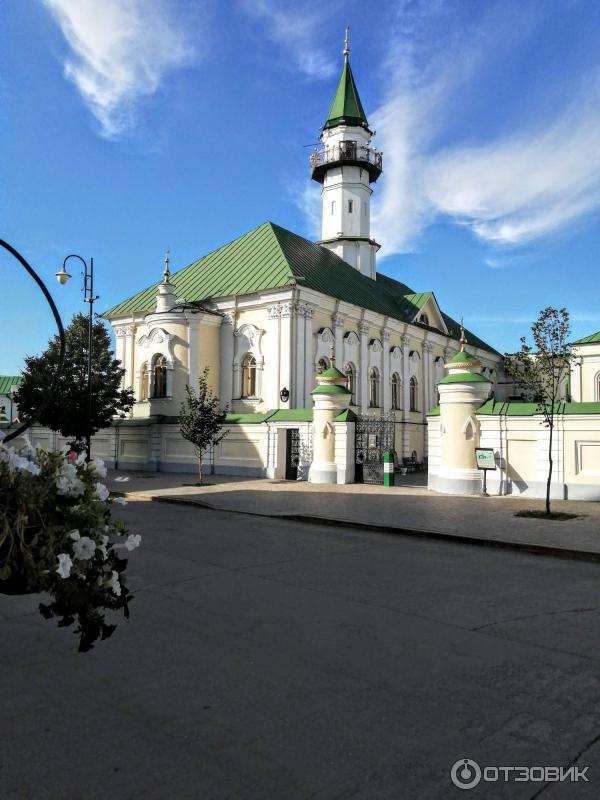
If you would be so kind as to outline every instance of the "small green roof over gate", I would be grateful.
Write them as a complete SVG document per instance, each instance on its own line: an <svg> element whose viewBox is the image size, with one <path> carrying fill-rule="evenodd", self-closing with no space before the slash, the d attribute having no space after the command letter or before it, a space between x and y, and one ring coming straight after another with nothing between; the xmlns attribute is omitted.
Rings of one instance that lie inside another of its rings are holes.
<svg viewBox="0 0 600 800"><path fill-rule="evenodd" d="M0 395L8 395L11 390L11 386L19 386L22 381L22 376L4 376L0 375Z"/></svg>

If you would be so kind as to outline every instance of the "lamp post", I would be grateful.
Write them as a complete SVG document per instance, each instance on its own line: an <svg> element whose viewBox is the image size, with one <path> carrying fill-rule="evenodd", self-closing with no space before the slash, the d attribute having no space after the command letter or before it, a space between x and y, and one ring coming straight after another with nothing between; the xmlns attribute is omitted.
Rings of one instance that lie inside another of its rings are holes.
<svg viewBox="0 0 600 800"><path fill-rule="evenodd" d="M94 275L93 266L93 258L89 258L89 269L86 261L80 256L76 254L71 254L65 257L61 269L56 273L56 277L60 285L65 285L72 276L66 270L66 264L69 259L73 258L77 259L82 263L84 268L83 277L83 284L84 302L89 303L88 326L87 378L87 399L88 421L88 429L86 437L86 459L89 463L91 456L92 399L92 348L93 326L93 303L99 297L94 295L93 288L93 279Z"/></svg>

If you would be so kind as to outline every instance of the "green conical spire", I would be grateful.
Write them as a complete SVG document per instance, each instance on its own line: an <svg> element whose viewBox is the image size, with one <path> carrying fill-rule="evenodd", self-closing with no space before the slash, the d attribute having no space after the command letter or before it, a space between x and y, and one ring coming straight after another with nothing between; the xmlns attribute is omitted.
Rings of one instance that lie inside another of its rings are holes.
<svg viewBox="0 0 600 800"><path fill-rule="evenodd" d="M368 128L368 122L358 92L349 61L349 54L348 29L347 27L344 54L344 63L334 98L324 128L331 128L340 124L353 125Z"/></svg>

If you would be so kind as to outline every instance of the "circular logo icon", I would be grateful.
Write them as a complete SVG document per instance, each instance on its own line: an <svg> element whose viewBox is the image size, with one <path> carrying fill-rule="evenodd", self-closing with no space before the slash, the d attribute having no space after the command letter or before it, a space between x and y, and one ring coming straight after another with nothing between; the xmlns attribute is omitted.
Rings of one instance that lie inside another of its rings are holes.
<svg viewBox="0 0 600 800"><path fill-rule="evenodd" d="M461 789L471 789L478 785L481 779L481 769L475 761L467 758L462 758L455 762L451 769L451 778L454 785Z"/></svg>

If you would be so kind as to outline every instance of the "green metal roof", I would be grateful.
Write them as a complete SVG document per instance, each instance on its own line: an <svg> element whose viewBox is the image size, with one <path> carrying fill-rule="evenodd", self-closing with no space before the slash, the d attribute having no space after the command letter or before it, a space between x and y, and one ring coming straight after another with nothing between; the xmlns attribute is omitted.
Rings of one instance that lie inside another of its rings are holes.
<svg viewBox="0 0 600 800"><path fill-rule="evenodd" d="M0 395L7 395L11 390L11 386L19 386L22 381L22 376L6 376L0 375Z"/></svg>
<svg viewBox="0 0 600 800"><path fill-rule="evenodd" d="M299 422L312 422L313 416L313 408L291 408L289 409L280 409L275 411L269 412L268 421L271 422L284 422L288 421Z"/></svg>
<svg viewBox="0 0 600 800"><path fill-rule="evenodd" d="M427 416L440 416L441 411L440 410L440 406L438 405L434 407L433 407L427 412Z"/></svg>
<svg viewBox="0 0 600 800"><path fill-rule="evenodd" d="M327 378L342 379L346 380L346 377L337 367L333 366L325 370L321 373L319 377Z"/></svg>
<svg viewBox="0 0 600 800"><path fill-rule="evenodd" d="M351 393L346 387L335 384L320 384L310 393L314 395L317 394L331 395L338 394L342 394L347 395Z"/></svg>
<svg viewBox="0 0 600 800"><path fill-rule="evenodd" d="M306 287L326 295L404 322L413 322L420 307L431 296L430 292L416 294L404 284L381 273L373 280L363 275L356 269L323 246L316 244L271 222L267 222L173 274L170 279L178 299L184 299L188 305L213 299L246 294L289 286ZM114 318L135 313L151 313L155 308L158 281L149 287L105 312L103 317ZM497 351L469 331L465 331L468 344L500 355ZM447 315L442 313L451 338L458 340L460 333L460 324Z"/></svg>
<svg viewBox="0 0 600 800"><path fill-rule="evenodd" d="M352 422L356 421L357 417L356 413L350 409L346 409L343 411L334 418L334 422Z"/></svg>
<svg viewBox="0 0 600 800"><path fill-rule="evenodd" d="M574 345L589 344L595 344L600 343L600 331L583 338L573 343Z"/></svg>
<svg viewBox="0 0 600 800"><path fill-rule="evenodd" d="M473 355L465 351L461 350L447 363L452 364L459 364L478 361L478 359Z"/></svg>
<svg viewBox="0 0 600 800"><path fill-rule="evenodd" d="M368 128L368 122L358 92L348 58L346 56L336 91L324 128L331 128L341 124L354 125Z"/></svg>
<svg viewBox="0 0 600 800"><path fill-rule="evenodd" d="M479 373L475 373L463 372L465 373L450 374L441 380L437 385L444 385L458 383L491 383L486 377Z"/></svg>
<svg viewBox="0 0 600 800"><path fill-rule="evenodd" d="M490 399L483 404L477 411L477 414L494 416L498 415L513 416L532 416L540 414L540 404L533 402L505 401L497 401ZM569 416L582 415L600 415L600 402L566 402L562 401L556 404L556 413Z"/></svg>

